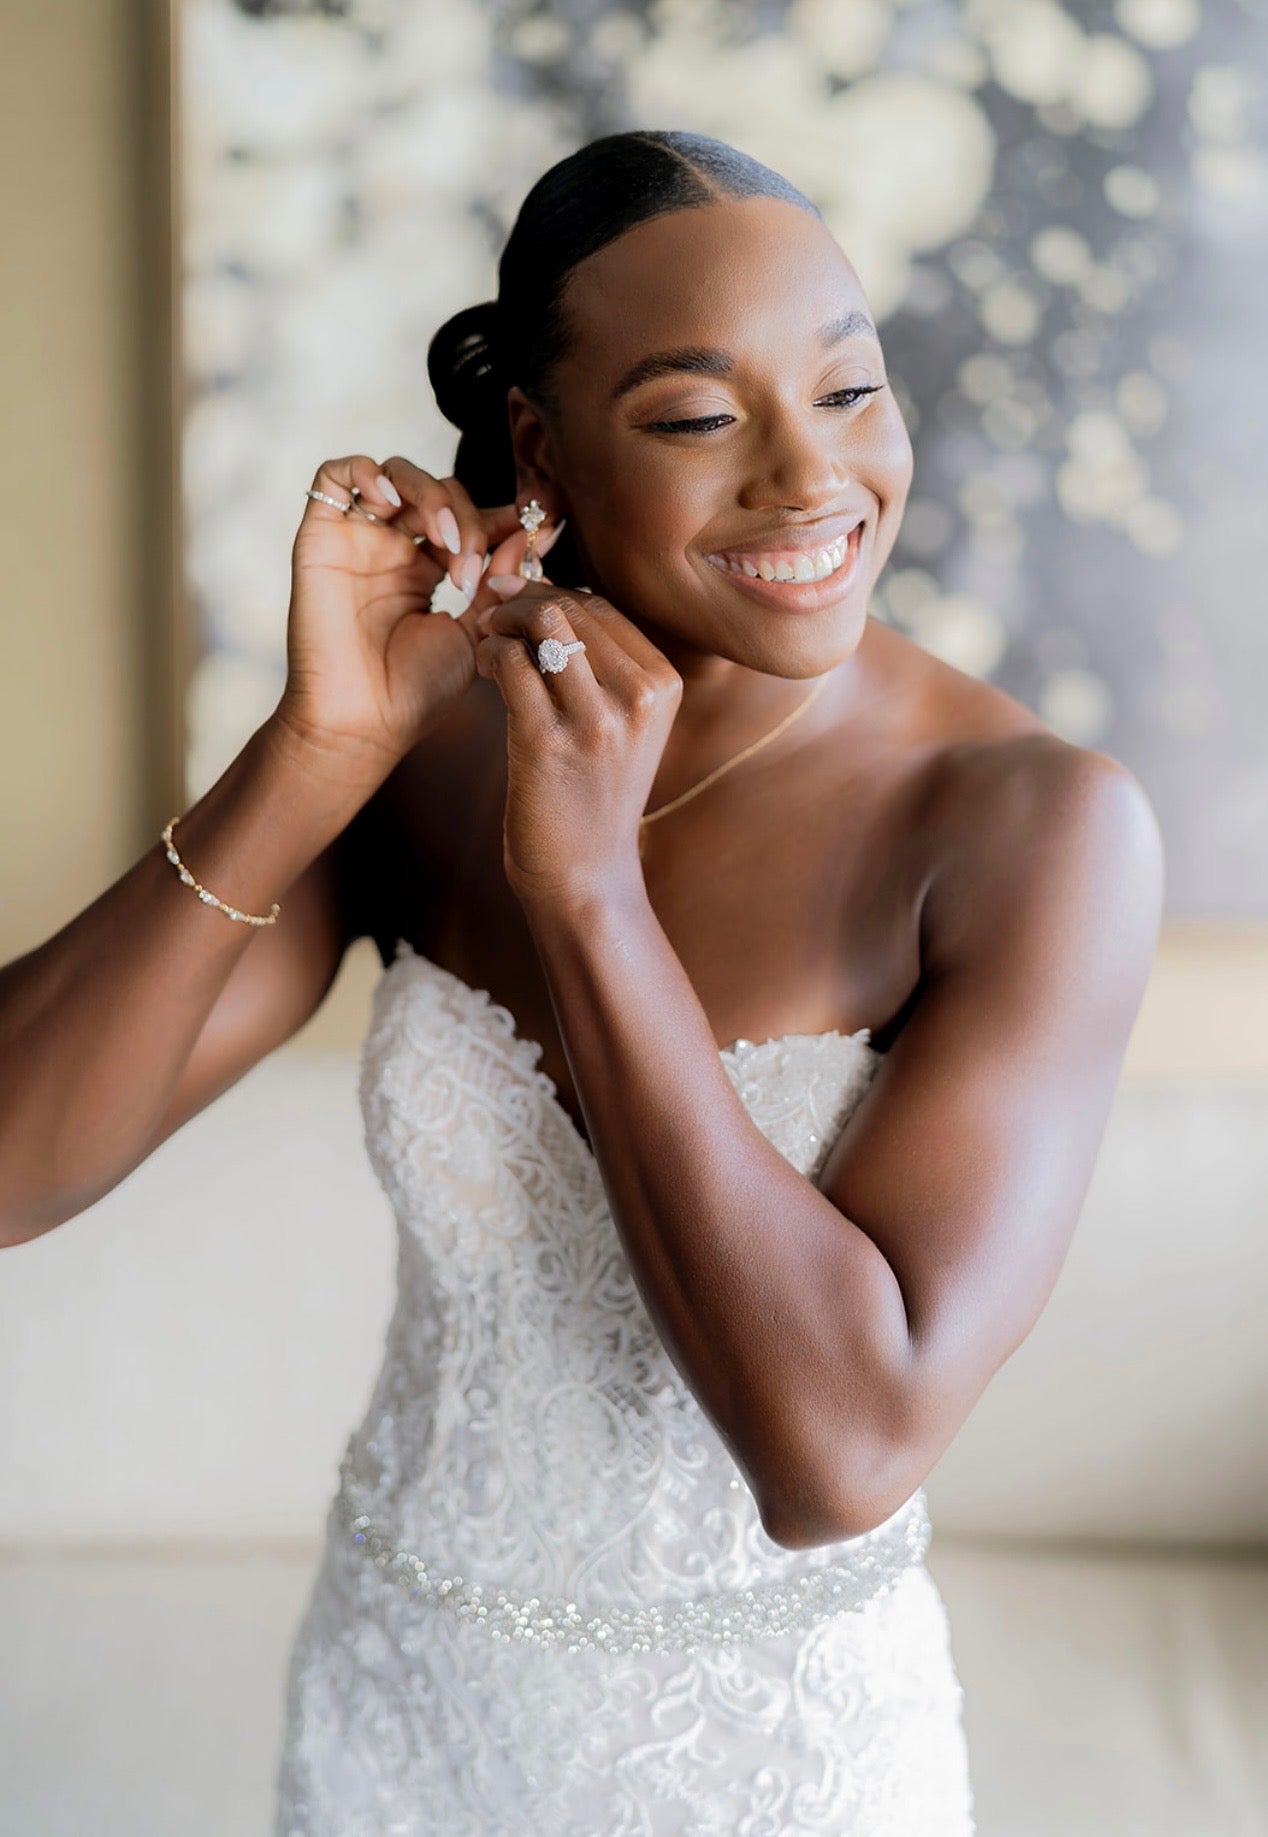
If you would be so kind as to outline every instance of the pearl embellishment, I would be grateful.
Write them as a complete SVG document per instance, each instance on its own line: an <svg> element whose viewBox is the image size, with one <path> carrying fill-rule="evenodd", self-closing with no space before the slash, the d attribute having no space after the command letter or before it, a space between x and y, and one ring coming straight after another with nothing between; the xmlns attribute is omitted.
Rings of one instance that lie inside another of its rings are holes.
<svg viewBox="0 0 1268 1837"><path fill-rule="evenodd" d="M336 1503L344 1525L390 1581L465 1620L484 1627L495 1640L530 1642L549 1649L564 1646L573 1654L586 1647L611 1652L694 1651L701 1647L748 1641L811 1628L827 1616L858 1609L924 1559L932 1532L923 1500L918 1495L882 1526L855 1541L859 1550L849 1563L811 1568L790 1580L654 1604L586 1611L577 1601L532 1595L513 1588L492 1588L455 1574L440 1574L415 1552L399 1547L364 1508L368 1501L351 1476L345 1456Z"/></svg>

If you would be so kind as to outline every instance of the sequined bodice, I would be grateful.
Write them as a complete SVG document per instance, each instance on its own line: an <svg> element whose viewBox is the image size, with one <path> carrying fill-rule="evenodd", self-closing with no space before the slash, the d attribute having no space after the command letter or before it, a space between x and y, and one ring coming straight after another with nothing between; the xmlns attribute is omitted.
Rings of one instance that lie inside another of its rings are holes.
<svg viewBox="0 0 1268 1837"><path fill-rule="evenodd" d="M703 1638L733 1597L744 1598L750 1625L763 1600L781 1626L791 1598L853 1606L922 1558L930 1533L921 1490L874 1532L829 1546L793 1552L770 1540L735 1460L665 1351L628 1266L594 1155L538 1064L542 1046L518 1035L511 1012L400 940L375 992L359 1080L368 1152L398 1222L398 1295L382 1366L363 1422L350 1439L342 1467L340 1500L349 1534L368 1547L364 1553L415 1593L449 1594L509 1634L557 1602L608 1617L608 1637L625 1609L646 1635L649 1604L657 1629L685 1614ZM720 1058L757 1128L812 1182L879 1062L867 1030L734 1042Z"/></svg>

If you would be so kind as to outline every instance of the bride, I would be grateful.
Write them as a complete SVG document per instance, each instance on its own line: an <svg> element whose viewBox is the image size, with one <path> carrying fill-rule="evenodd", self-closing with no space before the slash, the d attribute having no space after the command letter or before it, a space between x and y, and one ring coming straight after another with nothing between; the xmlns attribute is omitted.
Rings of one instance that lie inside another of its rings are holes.
<svg viewBox="0 0 1268 1837"><path fill-rule="evenodd" d="M461 311L432 340L428 368L442 410L463 430L452 477L357 454L318 467L294 544L285 692L223 776L112 888L0 978L0 1036L21 1148L0 1177L5 1242L28 1241L86 1208L313 1014L354 938L373 937L383 964L360 1070L367 1149L399 1221L399 1295L373 1397L343 1457L319 1570L291 1657L277 1837L654 1837L965 1836L973 1802L946 1612L928 1570L924 1483L992 1376L1031 1330L1057 1278L1090 1177L1158 934L1163 866L1156 820L1136 779L1113 757L1066 743L1016 700L932 657L867 611L905 510L913 455L858 278L811 203L773 171L719 141L642 129L597 139L548 170L529 191L500 262L497 300ZM445 572L468 600L458 617L428 611Z"/></svg>

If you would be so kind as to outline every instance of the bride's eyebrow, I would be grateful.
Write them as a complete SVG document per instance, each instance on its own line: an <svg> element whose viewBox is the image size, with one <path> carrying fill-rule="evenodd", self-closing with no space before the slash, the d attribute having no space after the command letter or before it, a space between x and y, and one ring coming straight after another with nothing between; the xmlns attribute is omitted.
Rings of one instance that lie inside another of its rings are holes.
<svg viewBox="0 0 1268 1837"><path fill-rule="evenodd" d="M729 374L733 367L733 356L726 350L714 347L686 346L649 354L636 362L625 371L612 390L610 399L613 403L644 382L663 375L681 373L716 375ZM862 335L877 339L876 328L865 312L854 309L832 319L819 328L817 338L823 348L829 348L850 336Z"/></svg>

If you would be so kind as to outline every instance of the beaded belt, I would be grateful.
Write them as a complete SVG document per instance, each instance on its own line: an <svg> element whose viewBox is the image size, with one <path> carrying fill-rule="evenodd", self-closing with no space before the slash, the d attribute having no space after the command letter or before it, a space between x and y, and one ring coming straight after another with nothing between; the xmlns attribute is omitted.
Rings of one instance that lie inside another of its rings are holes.
<svg viewBox="0 0 1268 1837"><path fill-rule="evenodd" d="M922 1502L891 1527L885 1537L865 1544L852 1564L819 1567L793 1579L682 1599L662 1605L610 1606L587 1614L575 1601L534 1595L512 1588L490 1588L457 1575L442 1575L415 1553L402 1548L375 1523L345 1463L335 1503L343 1522L388 1578L414 1597L424 1597L465 1620L484 1627L495 1640L528 1642L546 1648L565 1646L570 1653L589 1647L615 1653L683 1651L808 1629L828 1616L859 1609L924 1559L932 1531Z"/></svg>

